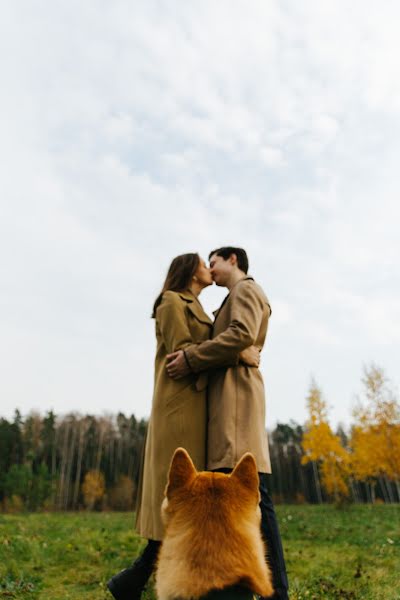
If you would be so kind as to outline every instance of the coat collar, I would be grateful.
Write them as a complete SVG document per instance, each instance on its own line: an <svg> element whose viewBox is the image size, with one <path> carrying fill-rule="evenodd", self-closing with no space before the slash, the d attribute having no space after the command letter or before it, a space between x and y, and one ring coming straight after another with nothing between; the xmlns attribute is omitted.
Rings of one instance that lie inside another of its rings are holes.
<svg viewBox="0 0 400 600"><path fill-rule="evenodd" d="M184 290L186 291L178 292L178 293L180 297L184 300L188 302L194 302L196 299L195 295L189 290Z"/></svg>
<svg viewBox="0 0 400 600"><path fill-rule="evenodd" d="M238 280L232 287L228 295L230 294L233 288L237 286L240 282L247 280L253 280L254 282L254 278L248 275L246 275L246 276Z"/></svg>
<svg viewBox="0 0 400 600"><path fill-rule="evenodd" d="M205 312L200 302L196 296L189 290L185 290L184 292L179 292L179 297L188 303L188 307L191 312L199 321L207 324L208 325L212 326L212 321Z"/></svg>

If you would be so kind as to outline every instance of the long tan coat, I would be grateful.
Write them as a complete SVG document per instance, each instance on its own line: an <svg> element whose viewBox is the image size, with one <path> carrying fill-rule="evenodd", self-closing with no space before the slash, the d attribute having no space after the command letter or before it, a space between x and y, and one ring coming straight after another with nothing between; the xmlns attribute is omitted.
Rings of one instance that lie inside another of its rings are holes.
<svg viewBox="0 0 400 600"><path fill-rule="evenodd" d="M265 427L265 396L262 376L258 368L249 367L239 363L235 367L225 368L217 368L225 364L236 364L239 352L251 345L256 345L261 350L265 341L271 309L268 300L260 286L248 275L235 284L216 315L213 332L213 339L198 345L191 345L184 350L194 374L209 369L208 408L209 409L207 469L232 468L246 451L255 455L258 472L271 472L268 442Z"/></svg>
<svg viewBox="0 0 400 600"><path fill-rule="evenodd" d="M163 536L163 526L160 512L170 464L175 449L180 446L187 449L197 469L205 470L205 457L206 421L207 417L206 394L207 376L191 374L179 380L175 380L169 377L166 370L166 357L168 353L184 348L193 343L199 343L210 338L212 329L212 323L195 296L189 291L181 293L166 291L156 313L156 329L157 347L155 363L154 391L151 414L147 433L143 468L138 493L136 528L140 535L148 539L161 540Z"/></svg>

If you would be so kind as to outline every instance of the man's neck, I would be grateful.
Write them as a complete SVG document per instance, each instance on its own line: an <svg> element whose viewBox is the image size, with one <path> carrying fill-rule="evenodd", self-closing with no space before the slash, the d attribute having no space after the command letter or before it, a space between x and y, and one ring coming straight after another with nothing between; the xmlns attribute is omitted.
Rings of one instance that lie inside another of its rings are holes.
<svg viewBox="0 0 400 600"><path fill-rule="evenodd" d="M237 282L242 279L246 277L246 274L242 271L238 269L234 270L232 273L226 285L226 286L229 290L230 291Z"/></svg>

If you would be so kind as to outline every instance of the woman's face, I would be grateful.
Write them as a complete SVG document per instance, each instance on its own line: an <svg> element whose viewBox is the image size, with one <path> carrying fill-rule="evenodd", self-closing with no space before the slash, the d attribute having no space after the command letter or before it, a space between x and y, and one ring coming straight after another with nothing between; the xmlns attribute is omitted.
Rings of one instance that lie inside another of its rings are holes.
<svg viewBox="0 0 400 600"><path fill-rule="evenodd" d="M199 265L194 275L194 276L197 280L198 283L205 287L211 285L212 285L213 281L211 275L210 270L206 265L205 261L201 258L200 257Z"/></svg>

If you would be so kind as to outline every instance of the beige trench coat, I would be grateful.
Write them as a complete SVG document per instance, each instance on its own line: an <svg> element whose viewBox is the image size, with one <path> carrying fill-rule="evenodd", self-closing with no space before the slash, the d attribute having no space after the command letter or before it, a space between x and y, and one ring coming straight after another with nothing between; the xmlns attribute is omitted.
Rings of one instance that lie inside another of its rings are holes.
<svg viewBox="0 0 400 600"><path fill-rule="evenodd" d="M155 363L154 393L145 446L144 462L138 492L136 527L139 534L148 539L161 540L163 536L163 528L160 513L170 462L175 449L180 446L187 449L197 469L204 470L205 466L207 408L206 403L206 394L207 376L191 374L176 381L168 376L166 369L166 355L194 343L199 343L210 338L212 330L212 323L195 296L189 291L182 293L166 291L156 312L156 329L157 347Z"/></svg>
<svg viewBox="0 0 400 600"><path fill-rule="evenodd" d="M191 345L184 350L194 374L209 368L208 408L208 440L207 469L232 468L246 451L254 454L259 472L271 473L271 469L267 436L265 428L265 398L263 380L259 369L241 364L228 368L216 368L228 364L236 364L239 352L252 344L262 349L265 341L271 309L268 300L260 286L250 277L247 276L235 284L216 315L213 332L213 339L198 345Z"/></svg>

